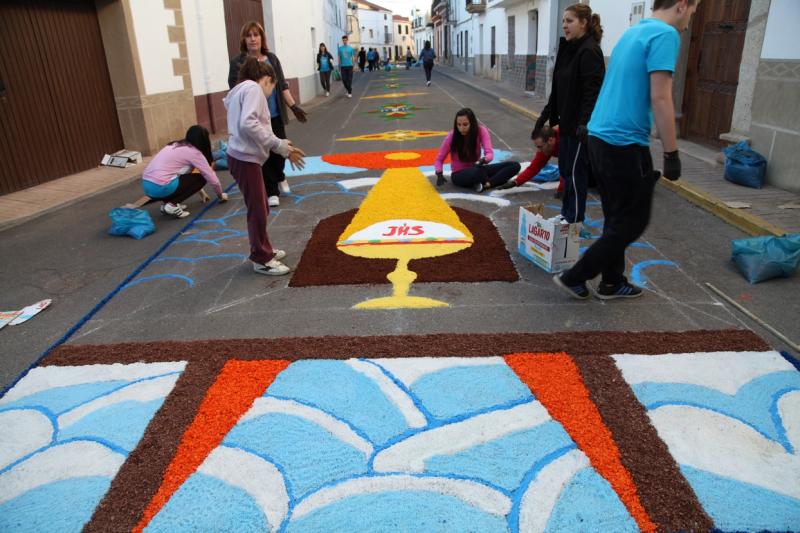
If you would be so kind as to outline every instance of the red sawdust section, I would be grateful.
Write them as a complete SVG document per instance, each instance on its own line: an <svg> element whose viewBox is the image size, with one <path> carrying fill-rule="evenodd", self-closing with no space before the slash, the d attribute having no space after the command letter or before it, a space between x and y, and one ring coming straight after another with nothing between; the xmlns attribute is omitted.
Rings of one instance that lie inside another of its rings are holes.
<svg viewBox="0 0 800 533"><path fill-rule="evenodd" d="M433 282L473 282L496 281L515 282L519 276L502 239L496 227L487 217L455 206L454 211L474 236L474 245L449 256L413 260L408 267L417 274L416 283ZM328 285L363 284L388 284L387 276L396 266L396 259L367 259L350 256L337 249L336 242L355 214L355 209L321 220L313 232L289 283L289 287L302 287Z"/></svg>
<svg viewBox="0 0 800 533"><path fill-rule="evenodd" d="M554 354L514 354L505 356L505 360L548 411L553 418L562 424L581 450L588 456L593 467L609 482L641 529L648 532L654 532L656 528L638 497L637 490L631 475L621 462L619 451L597 408L591 400L577 367L570 357L564 353Z"/></svg>
<svg viewBox="0 0 800 533"><path fill-rule="evenodd" d="M323 160L331 164L342 166L371 169L405 168L414 167L430 166L434 164L438 150L436 149L426 149L424 150L395 150L385 151L327 154L322 156ZM419 154L421 157L411 160L394 160L385 158L388 154L411 153ZM449 162L449 157L444 162Z"/></svg>
<svg viewBox="0 0 800 533"><path fill-rule="evenodd" d="M211 451L216 448L239 419L250 407L255 399L261 396L279 373L285 369L291 362L283 360L249 361L230 360L226 363L215 382L209 389L194 419L183 435L176 454L165 473L161 486L147 507L140 521L134 529L136 533L140 533L163 507L175 492L202 463Z"/></svg>

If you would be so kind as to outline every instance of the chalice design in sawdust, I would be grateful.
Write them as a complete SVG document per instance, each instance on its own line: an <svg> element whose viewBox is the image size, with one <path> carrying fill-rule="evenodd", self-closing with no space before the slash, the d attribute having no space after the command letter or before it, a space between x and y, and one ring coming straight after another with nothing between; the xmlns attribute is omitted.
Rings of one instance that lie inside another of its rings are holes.
<svg viewBox="0 0 800 533"><path fill-rule="evenodd" d="M360 167L386 170L365 198L352 220L339 237L336 245L338 250L349 255L369 259L397 259L396 268L386 276L393 288L392 295L367 300L354 305L360 309L425 308L450 306L447 302L426 297L409 295L411 286L418 274L409 269L409 262L415 259L431 258L455 253L472 246L474 239L470 231L461 221L456 213L441 197L425 175L416 166L432 165L437 150L397 151L323 156L329 163L356 165Z"/></svg>

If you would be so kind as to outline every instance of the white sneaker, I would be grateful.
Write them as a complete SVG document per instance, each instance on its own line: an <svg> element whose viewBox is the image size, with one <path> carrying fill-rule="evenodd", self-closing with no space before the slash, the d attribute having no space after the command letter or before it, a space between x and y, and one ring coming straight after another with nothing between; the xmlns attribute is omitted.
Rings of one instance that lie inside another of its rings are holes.
<svg viewBox="0 0 800 533"><path fill-rule="evenodd" d="M268 205L271 207L275 207L280 205L280 201L278 196L269 196L268 201Z"/></svg>
<svg viewBox="0 0 800 533"><path fill-rule="evenodd" d="M179 219L187 217L190 213L186 210L182 209L180 205L169 202L164 202L160 209L163 214L169 215Z"/></svg>
<svg viewBox="0 0 800 533"><path fill-rule="evenodd" d="M253 263L254 271L260 274L275 276L279 276L287 274L292 270L277 259L272 259L272 260L264 264Z"/></svg>
<svg viewBox="0 0 800 533"><path fill-rule="evenodd" d="M275 260L279 260L279 261L285 258L287 254L284 250L272 249L275 254L273 258Z"/></svg>
<svg viewBox="0 0 800 533"><path fill-rule="evenodd" d="M480 193L484 190L484 185L481 183L477 183L473 185L473 190L474 188L475 192Z"/></svg>
<svg viewBox="0 0 800 533"><path fill-rule="evenodd" d="M281 193L286 194L291 194L291 190L289 184L288 185L288 180L284 179L285 180L278 183L278 187Z"/></svg>
<svg viewBox="0 0 800 533"><path fill-rule="evenodd" d="M348 93L347 97L350 98L352 98L352 94Z"/></svg>
<svg viewBox="0 0 800 533"><path fill-rule="evenodd" d="M428 80L426 83L427 86L430 86L431 84L430 80L429 82Z"/></svg>
<svg viewBox="0 0 800 533"><path fill-rule="evenodd" d="M328 98L330 93L326 91L325 94L326 98L327 96Z"/></svg>

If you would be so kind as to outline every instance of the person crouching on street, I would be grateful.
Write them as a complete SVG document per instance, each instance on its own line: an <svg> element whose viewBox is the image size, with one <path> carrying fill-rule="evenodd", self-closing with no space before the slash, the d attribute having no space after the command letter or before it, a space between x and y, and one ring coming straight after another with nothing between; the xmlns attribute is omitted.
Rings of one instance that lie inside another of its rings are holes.
<svg viewBox="0 0 800 533"><path fill-rule="evenodd" d="M271 66L252 57L247 57L239 72L238 82L223 100L227 113L227 124L230 137L227 152L229 168L242 194L247 210L247 224L250 247L250 256L255 272L267 275L285 275L291 270L280 261L287 255L283 250L273 249L268 236L267 225L269 211L261 167L273 152L289 160L292 166L302 169L304 165L304 152L293 145L290 140L277 137L271 127L271 119L267 101L276 85L276 74Z"/></svg>
<svg viewBox="0 0 800 533"><path fill-rule="evenodd" d="M473 189L477 192L506 183L509 179L520 171L520 164L513 161L491 164L494 154L488 129L484 126L479 124L473 111L467 107L456 112L453 129L444 140L435 161L435 170L437 177L437 186L441 186L446 181L442 170L444 161L449 154L451 158L451 179L454 185Z"/></svg>
<svg viewBox="0 0 800 533"><path fill-rule="evenodd" d="M184 139L170 142L158 152L146 167L142 176L144 193L152 199L162 201L161 213L178 218L184 218L190 214L186 205L182 203L202 189L207 182L212 187L221 203L227 201L228 197L222 190L220 182L210 164L213 160L208 129L199 125L194 125L187 129ZM192 173L195 168L200 173Z"/></svg>
<svg viewBox="0 0 800 533"><path fill-rule="evenodd" d="M531 135L532 141L537 151L533 159L526 169L514 178L510 179L505 183L496 187L498 190L507 189L522 185L537 175L547 164L552 157L558 157L559 153L559 127L542 126L538 129L534 128Z"/></svg>

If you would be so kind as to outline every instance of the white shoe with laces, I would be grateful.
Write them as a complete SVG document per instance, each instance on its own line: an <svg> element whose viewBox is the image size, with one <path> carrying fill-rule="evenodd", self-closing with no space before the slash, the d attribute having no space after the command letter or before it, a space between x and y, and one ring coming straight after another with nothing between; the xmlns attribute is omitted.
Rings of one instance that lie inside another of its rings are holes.
<svg viewBox="0 0 800 533"><path fill-rule="evenodd" d="M286 194L291 194L291 190L289 184L288 185L288 180L284 179L285 180L278 183L278 187L281 193Z"/></svg>
<svg viewBox="0 0 800 533"><path fill-rule="evenodd" d="M279 276L287 274L292 270L289 267L280 262L280 260L274 258L265 264L253 263L253 268L255 272L264 275Z"/></svg>
<svg viewBox="0 0 800 533"><path fill-rule="evenodd" d="M190 213L182 208L179 204L168 202L162 204L160 209L161 213L172 216L179 219L187 217Z"/></svg>
<svg viewBox="0 0 800 533"><path fill-rule="evenodd" d="M278 196L270 196L268 199L268 205L271 207L276 207L280 205L280 201Z"/></svg>

